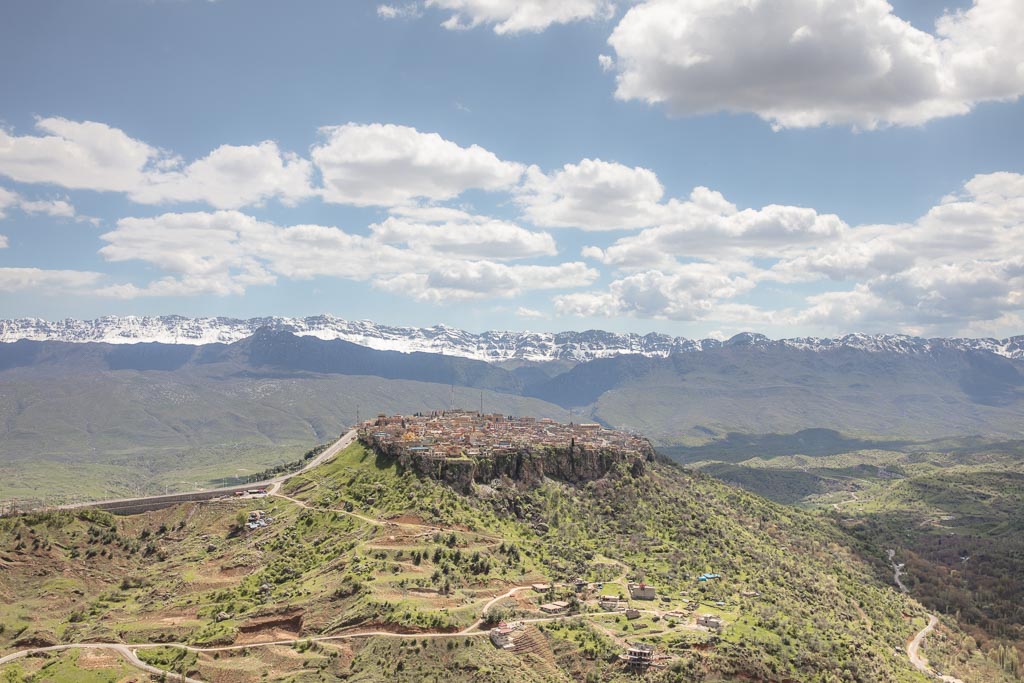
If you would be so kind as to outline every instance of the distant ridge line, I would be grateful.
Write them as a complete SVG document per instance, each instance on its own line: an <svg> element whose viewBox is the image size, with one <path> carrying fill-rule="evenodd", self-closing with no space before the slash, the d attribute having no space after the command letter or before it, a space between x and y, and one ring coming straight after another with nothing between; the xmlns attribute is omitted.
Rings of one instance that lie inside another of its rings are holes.
<svg viewBox="0 0 1024 683"><path fill-rule="evenodd" d="M351 321L326 314L306 317L259 317L243 319L225 317L145 316L107 316L89 320L66 319L54 322L36 318L0 319L0 342L9 343L23 340L80 343L96 342L116 344L152 343L198 345L235 342L250 337L259 329L268 327L326 340L339 339L378 350L434 353L490 362L515 360L539 362L550 361L582 362L628 354L658 357L730 347L776 348L783 347L811 351L822 351L846 348L872 352L919 354L943 350L988 352L1011 359L1024 359L1024 335L1005 338L925 338L896 334L851 334L835 337L804 337L775 340L754 332L739 333L727 340L677 337L659 333L615 333L599 330L548 332L487 331L478 334L442 325L424 328L381 325L368 320Z"/></svg>

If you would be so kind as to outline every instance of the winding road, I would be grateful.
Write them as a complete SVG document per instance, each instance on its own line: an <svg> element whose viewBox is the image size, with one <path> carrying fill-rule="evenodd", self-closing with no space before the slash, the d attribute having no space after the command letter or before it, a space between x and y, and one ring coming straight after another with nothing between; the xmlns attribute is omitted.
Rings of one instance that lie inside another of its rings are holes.
<svg viewBox="0 0 1024 683"><path fill-rule="evenodd" d="M946 683L964 683L961 679L948 675L942 675L932 669L929 665L927 659L920 655L919 651L922 644L927 635L933 631L938 622L938 618L934 615L927 615L929 620L927 626L914 636L908 643L906 648L906 652L913 666L923 673L933 677Z"/></svg>

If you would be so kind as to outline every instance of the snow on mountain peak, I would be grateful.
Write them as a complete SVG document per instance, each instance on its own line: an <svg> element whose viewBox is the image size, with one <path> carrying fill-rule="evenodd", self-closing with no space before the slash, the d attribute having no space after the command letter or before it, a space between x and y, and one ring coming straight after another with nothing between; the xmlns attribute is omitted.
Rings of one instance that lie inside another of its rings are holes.
<svg viewBox="0 0 1024 683"><path fill-rule="evenodd" d="M645 335L592 330L553 333L536 332L490 331L476 334L441 324L426 328L387 326L368 320L350 321L328 314L303 318L269 317L238 319L219 317L190 318L181 316L106 316L91 320L67 319L53 322L35 318L0 320L0 343L24 340L126 344L152 342L193 345L237 342L264 327L287 330L299 336L311 336L327 340L339 339L380 350L436 353L493 362L511 360L534 361L561 360L579 362L625 354L639 354L656 357L727 347L766 348L779 345L813 352L844 348L875 352L919 354L941 349L984 351L1011 358L1024 358L1024 335L1006 339L922 338L903 335L871 335L856 333L834 338L805 337L773 341L758 333L743 332L725 341L713 339L696 340L651 332Z"/></svg>

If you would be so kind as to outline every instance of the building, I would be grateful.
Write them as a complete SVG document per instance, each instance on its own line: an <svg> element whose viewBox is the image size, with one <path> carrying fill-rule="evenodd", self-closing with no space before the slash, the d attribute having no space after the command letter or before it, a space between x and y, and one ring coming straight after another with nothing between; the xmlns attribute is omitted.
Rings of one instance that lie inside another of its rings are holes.
<svg viewBox="0 0 1024 683"><path fill-rule="evenodd" d="M710 580L717 579L721 578L720 574L714 573L704 573L699 576L698 579L699 582L705 582Z"/></svg>
<svg viewBox="0 0 1024 683"><path fill-rule="evenodd" d="M630 608L625 611L625 615L628 620L633 620L638 618L641 616L639 611L635 609Z"/></svg>
<svg viewBox="0 0 1024 683"><path fill-rule="evenodd" d="M656 600L656 589L652 586L642 582L640 583L632 583L628 586L632 599L639 600Z"/></svg>
<svg viewBox="0 0 1024 683"><path fill-rule="evenodd" d="M569 603L564 601L554 601L554 602L542 604L540 607L541 611L548 614L557 614L566 611L569 607Z"/></svg>
<svg viewBox="0 0 1024 683"><path fill-rule="evenodd" d="M629 667L644 668L651 666L654 662L654 657L655 651L653 646L645 643L638 643L634 644L630 644L625 655L619 656Z"/></svg>
<svg viewBox="0 0 1024 683"><path fill-rule="evenodd" d="M719 616L711 614L702 614L697 619L697 625L707 628L716 632L720 632L724 628L724 623Z"/></svg>
<svg viewBox="0 0 1024 683"><path fill-rule="evenodd" d="M621 601L614 597L603 597L598 603L600 608L605 611L620 611L626 608L627 604L625 601Z"/></svg>
<svg viewBox="0 0 1024 683"><path fill-rule="evenodd" d="M551 585L546 583L535 583L531 585L532 590L536 592L546 592L551 589Z"/></svg>
<svg viewBox="0 0 1024 683"><path fill-rule="evenodd" d="M491 641L494 646L500 649L512 649L514 646L514 639L517 632L521 630L523 625L521 622L500 622L497 626L488 633Z"/></svg>

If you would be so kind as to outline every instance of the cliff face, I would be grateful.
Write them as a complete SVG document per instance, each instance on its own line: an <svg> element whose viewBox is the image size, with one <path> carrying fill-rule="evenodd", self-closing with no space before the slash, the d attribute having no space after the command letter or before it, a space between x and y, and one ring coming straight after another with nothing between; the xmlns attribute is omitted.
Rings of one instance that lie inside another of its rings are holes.
<svg viewBox="0 0 1024 683"><path fill-rule="evenodd" d="M489 484L495 480L514 483L517 487L526 488L539 484L545 477L573 484L580 484L602 478L619 463L623 463L635 477L642 474L646 463L654 459L654 450L649 445L642 453L628 453L612 448L582 448L575 446L556 447L552 446L524 447L477 457L437 458L411 453L399 445L364 442L369 447L386 457L396 459L399 472L411 470L419 476L427 476L443 482L464 493L471 491L473 484Z"/></svg>

